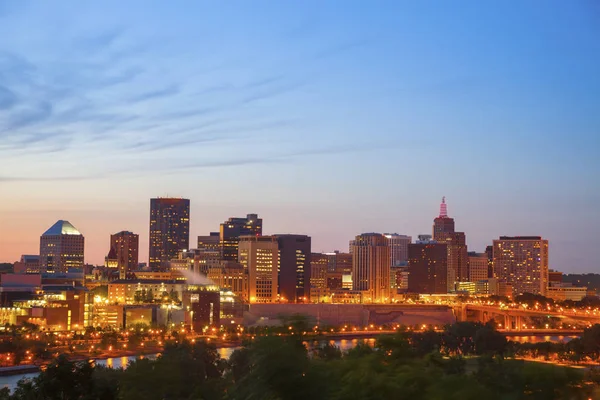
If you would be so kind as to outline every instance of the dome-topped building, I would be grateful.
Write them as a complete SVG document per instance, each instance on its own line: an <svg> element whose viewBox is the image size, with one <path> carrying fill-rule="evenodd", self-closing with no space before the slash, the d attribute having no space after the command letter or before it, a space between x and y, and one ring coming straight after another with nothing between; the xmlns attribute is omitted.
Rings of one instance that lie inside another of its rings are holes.
<svg viewBox="0 0 600 400"><path fill-rule="evenodd" d="M75 268L83 268L84 264L84 237L71 223L65 220L59 220L41 235L40 240L40 268L41 272L66 272L70 269Z"/></svg>

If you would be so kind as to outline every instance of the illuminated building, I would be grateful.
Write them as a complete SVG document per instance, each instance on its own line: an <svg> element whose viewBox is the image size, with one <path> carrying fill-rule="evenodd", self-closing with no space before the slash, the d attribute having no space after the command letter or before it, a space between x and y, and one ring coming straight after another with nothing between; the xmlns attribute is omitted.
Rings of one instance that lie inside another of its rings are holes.
<svg viewBox="0 0 600 400"><path fill-rule="evenodd" d="M122 231L115 234L111 235L111 249L114 249L117 261L117 267L119 271L119 275L120 279L125 279L128 273L130 273L137 269L139 260L139 235L133 233L128 231Z"/></svg>
<svg viewBox="0 0 600 400"><path fill-rule="evenodd" d="M502 236L497 240L493 241L493 258L494 268L497 278L502 281L512 284L513 295L528 293L545 295L548 284L548 240L544 240L539 236L518 236L514 237Z"/></svg>
<svg viewBox="0 0 600 400"><path fill-rule="evenodd" d="M447 277L448 277L447 268L448 253L447 244L426 240L409 245L408 278L408 290L410 293L431 294L442 294L448 292Z"/></svg>
<svg viewBox="0 0 600 400"><path fill-rule="evenodd" d="M221 289L230 291L237 297L242 298L247 289L247 276L245 273L243 265L237 262L231 261L224 261L220 260L217 264L209 267L206 275L209 280Z"/></svg>
<svg viewBox="0 0 600 400"><path fill-rule="evenodd" d="M256 214L248 214L245 218L233 217L226 221L220 225L220 242L222 258L226 260L237 261L238 257L238 245L241 236L262 236L262 219Z"/></svg>
<svg viewBox="0 0 600 400"><path fill-rule="evenodd" d="M388 240L389 245L390 249L390 266L393 267L401 266L406 264L408 260L408 245L413 241L411 236L396 234L398 233L385 233L384 235Z"/></svg>
<svg viewBox="0 0 600 400"><path fill-rule="evenodd" d="M149 265L151 269L155 269L160 268L164 269L168 268L170 260L177 258L178 252L189 248L189 236L190 200L179 198L154 198L150 200L150 221L149 244Z"/></svg>
<svg viewBox="0 0 600 400"><path fill-rule="evenodd" d="M112 246L107 256L105 258L105 265L104 263L105 268L112 269L117 269L118 267L118 262L116 250Z"/></svg>
<svg viewBox="0 0 600 400"><path fill-rule="evenodd" d="M84 264L84 237L74 226L67 221L59 220L40 237L40 270L43 272L63 272L73 268L83 268Z"/></svg>
<svg viewBox="0 0 600 400"><path fill-rule="evenodd" d="M547 288L546 296L556 301L564 301L568 300L575 301L580 301L587 296L587 287L582 287L574 286L569 283L559 283L552 285Z"/></svg>
<svg viewBox="0 0 600 400"><path fill-rule="evenodd" d="M181 300L183 291L186 289L186 282L181 280L166 280L144 279L118 279L108 283L108 300L109 304L122 304L145 303L156 301L176 301Z"/></svg>
<svg viewBox="0 0 600 400"><path fill-rule="evenodd" d="M244 266L244 270L248 277L247 293L243 296L245 300L251 303L272 303L278 301L278 273L279 249L277 238L270 236L241 236L239 242L239 263Z"/></svg>
<svg viewBox="0 0 600 400"><path fill-rule="evenodd" d="M311 258L310 292L310 301L313 303L324 302L329 296L329 292L327 284L328 272L328 258L326 254L318 253L312 253ZM341 281L340 283L340 289L341 287Z"/></svg>
<svg viewBox="0 0 600 400"><path fill-rule="evenodd" d="M476 292L476 283L474 282L456 282L455 287L455 291L458 293L462 293L475 294Z"/></svg>
<svg viewBox="0 0 600 400"><path fill-rule="evenodd" d="M328 272L338 272L347 275L351 275L353 266L352 257L352 253L344 253L337 251L329 253L323 253L327 256L328 262Z"/></svg>
<svg viewBox="0 0 600 400"><path fill-rule="evenodd" d="M376 302L386 302L390 301L390 250L386 236L378 233L366 233L356 236L355 240L350 242L350 248L353 262L352 273L352 281L353 291L363 291L362 300L367 303Z"/></svg>
<svg viewBox="0 0 600 400"><path fill-rule="evenodd" d="M196 252L195 248L190 250L183 250L179 251L176 258L169 261L169 270L176 276L185 277L187 271L193 271L195 263Z"/></svg>
<svg viewBox="0 0 600 400"><path fill-rule="evenodd" d="M197 241L197 249L202 250L209 250L220 251L220 232L210 232L209 235L202 236L198 236Z"/></svg>
<svg viewBox="0 0 600 400"><path fill-rule="evenodd" d="M22 255L19 261L14 263L13 268L14 273L21 274L30 273L28 274L35 273L40 273L40 255Z"/></svg>
<svg viewBox="0 0 600 400"><path fill-rule="evenodd" d="M295 302L304 302L308 301L310 297L311 255L311 237L304 235L281 234L273 236L277 238L279 249L279 254L278 293L282 301Z"/></svg>
<svg viewBox="0 0 600 400"><path fill-rule="evenodd" d="M468 252L468 268L469 272L468 281L471 282L476 282L488 279L488 258L486 253Z"/></svg>
<svg viewBox="0 0 600 400"><path fill-rule="evenodd" d="M448 217L447 210L447 205L444 197L440 206L440 211L439 216L434 219L433 234L433 240L438 242L447 244L448 257L447 264L447 281L448 291L453 291L456 281L468 281L468 261L466 239L464 232L455 232L455 224L453 218Z"/></svg>

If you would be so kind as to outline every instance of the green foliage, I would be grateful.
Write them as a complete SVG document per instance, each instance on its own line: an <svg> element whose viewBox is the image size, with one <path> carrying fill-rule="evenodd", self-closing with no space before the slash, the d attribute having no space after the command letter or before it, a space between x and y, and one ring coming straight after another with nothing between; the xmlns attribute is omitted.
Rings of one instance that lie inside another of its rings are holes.
<svg viewBox="0 0 600 400"><path fill-rule="evenodd" d="M592 369L587 372L553 365L505 359L504 354L524 352L537 355L581 352L591 357L598 352L600 325L587 330L581 340L566 344L510 344L490 325L461 323L446 327L443 333L433 331L417 332L406 331L379 337L374 347L362 342L344 354L330 342L314 347L310 353L299 335L257 337L233 352L229 360L222 360L214 345L203 342L168 343L161 356L154 360L145 358L132 361L125 370L96 367L87 362L72 362L62 355L35 379L21 381L12 395L0 390L0 400L74 399L81 400L143 399L154 400L194 399L211 400L370 400L388 399L411 400L475 400L578 399L597 398L600 372ZM147 327L138 326L128 332L130 339L143 334ZM103 336L113 340L113 332L105 332ZM295 329L305 329L300 324Z"/></svg>

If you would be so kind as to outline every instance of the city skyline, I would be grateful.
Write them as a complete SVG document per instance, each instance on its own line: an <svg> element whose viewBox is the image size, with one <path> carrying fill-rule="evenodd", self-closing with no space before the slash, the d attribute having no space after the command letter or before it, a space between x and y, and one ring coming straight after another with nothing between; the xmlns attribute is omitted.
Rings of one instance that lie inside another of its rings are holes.
<svg viewBox="0 0 600 400"><path fill-rule="evenodd" d="M146 221L146 226L145 231L141 234L131 231L130 233L136 234L139 238L140 253L139 260L140 263L148 263L148 251L144 251L149 246L148 226L148 221ZM90 246L89 241L86 239L85 254L85 264L103 265L110 248L111 237L116 234L124 232L116 232L108 234L108 250L99 248L101 260L97 262L88 260L88 246ZM205 237L218 228L224 222L220 222L217 226L217 228L213 227L197 235L190 233L189 238L190 248L195 248L196 247L198 237ZM311 249L315 253L324 253L336 251L347 252L349 251L348 240L346 240L344 245L339 246L341 247L322 249L318 247ZM295 231L287 231L275 232L266 230L263 234L266 236L277 235L306 235L312 238L311 232L305 233L299 233ZM193 203L190 199L186 199L182 197L173 198L159 197L151 200L163 199L166 200L176 200L189 201L189 208L193 211ZM567 273L571 271L559 267L552 265L552 260L554 249L552 245L552 248L550 252L550 268L563 271ZM371 232L390 236L389 232L384 234L384 230L379 231L373 230L366 230L362 232L354 233L355 237L356 235L369 234ZM17 259L4 261L0 259L0 262L8 262L12 263L17 261L24 255L31 255L38 254L34 251L20 253ZM483 246L481 252L483 252L487 246L491 245L493 241L497 240L500 236L510 236L510 235L499 234L486 242ZM408 234L407 236L415 238L420 235L430 235L425 228L419 234ZM438 209L441 208L447 210L446 196L442 196L442 205L438 204ZM194 226L194 221L191 216L189 219L190 228ZM239 217L231 216L227 219L245 219L245 217ZM448 216L450 220L454 220L450 211L448 211ZM394 234L404 235L405 232L394 231ZM511 236L535 236L537 235L527 235L515 234ZM36 240L39 251L39 235ZM437 220L439 216L435 214L433 219ZM573 272L594 272L592 271L572 271ZM260 221L263 222L262 214L257 214L261 216ZM258 215L256 214L247 214L255 217ZM63 222L60 219L57 224ZM143 243L148 244L144 248ZM431 230L431 225L429 225L429 230ZM191 228L189 232L194 232ZM467 240L467 245L469 244L469 240ZM82 234L86 236L84 231ZM145 219L148 219L147 214Z"/></svg>
<svg viewBox="0 0 600 400"><path fill-rule="evenodd" d="M148 198L177 195L191 200L190 246L229 217L257 213L265 220L265 234L287 233L311 235L313 251L347 251L348 240L363 232L396 232L414 237L429 232L441 197L448 196L449 214L466 235L468 250L481 252L499 236L538 235L550 241L550 267L567 272L599 272L600 248L595 244L600 215L598 211L600 163L595 150L600 146L600 115L597 111L600 77L599 8L594 2L467 2L463 5L383 1L376 7L357 2L246 3L233 4L186 2L148 6L145 1L86 3L65 0L54 2L5 2L0 5L0 183L0 262L13 262L39 251L39 236L56 220L69 220L85 237L85 262L102 265L112 234L126 230L140 235L140 260L148 261Z"/></svg>

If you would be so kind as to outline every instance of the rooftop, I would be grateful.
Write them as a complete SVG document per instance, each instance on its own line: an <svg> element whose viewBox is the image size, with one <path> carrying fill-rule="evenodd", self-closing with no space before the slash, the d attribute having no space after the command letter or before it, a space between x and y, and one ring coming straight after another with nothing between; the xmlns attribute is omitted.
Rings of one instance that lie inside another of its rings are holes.
<svg viewBox="0 0 600 400"><path fill-rule="evenodd" d="M42 235L42 236L65 235L81 235L81 233L69 222L65 220L59 220Z"/></svg>

